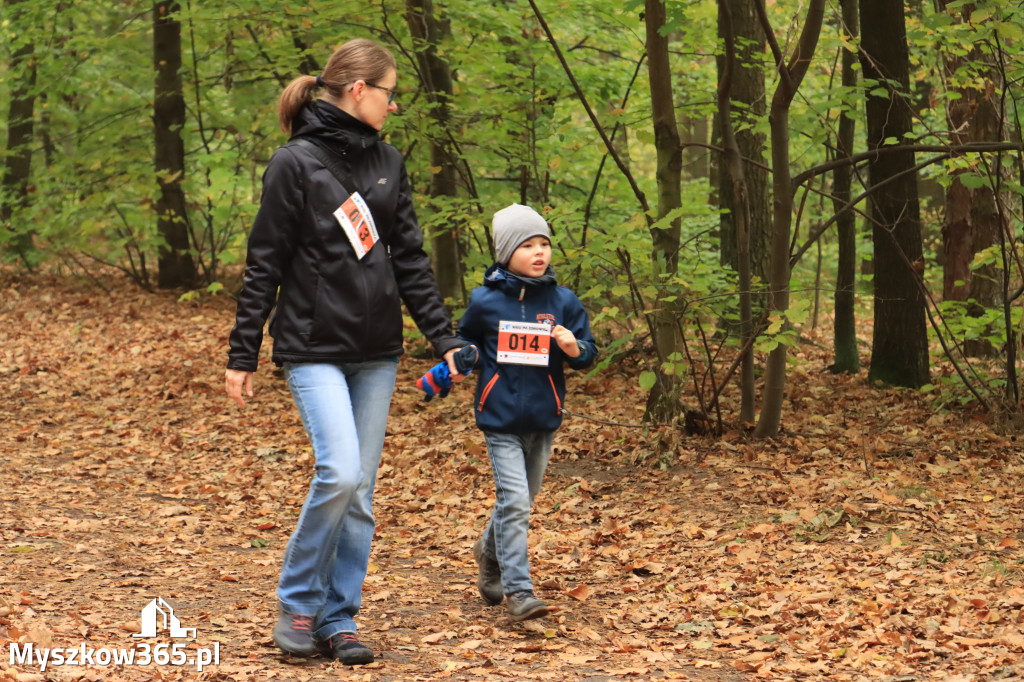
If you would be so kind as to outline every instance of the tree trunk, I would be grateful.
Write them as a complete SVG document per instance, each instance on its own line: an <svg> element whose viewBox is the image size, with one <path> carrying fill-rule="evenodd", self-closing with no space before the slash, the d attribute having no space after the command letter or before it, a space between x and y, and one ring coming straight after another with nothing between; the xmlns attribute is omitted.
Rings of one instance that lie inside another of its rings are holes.
<svg viewBox="0 0 1024 682"><path fill-rule="evenodd" d="M658 220L662 219L681 205L681 179L682 157L679 134L676 124L667 38L662 33L666 20L665 6L662 0L646 0L645 9L646 38L653 124L657 157L656 172L658 195ZM671 275L677 271L681 228L680 220L677 215L669 225L651 230L653 246L652 260L656 275ZM649 395L645 419L658 421L673 417L680 411L675 389L674 373L666 372L659 366L657 382ZM676 318L669 304L656 301L654 333L659 365L668 362L677 349Z"/></svg>
<svg viewBox="0 0 1024 682"><path fill-rule="evenodd" d="M753 423L755 418L755 383L753 359L753 329L749 227L750 210L745 171L741 151L733 129L731 112L732 90L737 63L734 47L736 43L730 3L726 0L718 0L718 21L719 33L724 39L725 51L719 62L719 82L718 91L719 123L724 153L722 165L731 179L732 214L736 243L736 267L739 277L742 356L741 361L741 403L740 418L742 422Z"/></svg>
<svg viewBox="0 0 1024 682"><path fill-rule="evenodd" d="M929 382L929 373L925 299L922 284L924 266L919 204L913 151L900 151L879 156L869 162L869 182L872 187L883 186L873 194L871 215L874 252L874 331L869 379L892 385L917 388ZM861 24L873 28L863 33L861 59L867 93L866 111L868 151L892 145L889 140L903 142L912 129L912 112L905 96L909 89L909 60L903 4L900 0L859 0Z"/></svg>
<svg viewBox="0 0 1024 682"><path fill-rule="evenodd" d="M789 155L789 137L788 116L791 103L809 66L815 50L823 22L825 0L811 0L808 6L807 16L793 55L788 65L783 63L784 55L774 46L781 78L772 100L769 115L772 151L773 187L773 222L769 305L772 312L783 317L788 309L790 268L789 255L793 206L793 196ZM765 369L764 401L754 433L757 438L771 437L779 433L786 377L786 344L780 343L770 352ZM759 0L758 12L767 36L771 29L763 1Z"/></svg>
<svg viewBox="0 0 1024 682"><path fill-rule="evenodd" d="M429 137L431 165L434 170L431 178L430 197L454 197L458 195L456 157L452 150L449 122L450 116L449 100L453 92L452 80L449 65L438 53L438 44L450 36L450 23L447 17L438 17L432 0L407 0L406 18L412 35L424 88L431 105L431 115L437 126ZM451 220L444 228L431 230L432 259L439 289L443 297L457 300L465 298L458 238L460 224Z"/></svg>
<svg viewBox="0 0 1024 682"><path fill-rule="evenodd" d="M995 264L987 264L972 269L974 255L998 243L1000 232L1007 229L991 185L987 183L977 188L967 188L960 179L969 170L955 169L945 195L946 214L942 232L944 257L943 276L943 296L944 300L973 301L967 313L978 317L986 309L1000 306L1003 272ZM1005 124L997 99L1003 87L1001 75L991 52L974 46L966 56L946 52L944 66L946 79L960 98L947 100L946 111L951 144L1003 140ZM968 340L964 345L967 355L980 356L993 354L996 350L985 340ZM969 62L972 66L971 84L957 83L958 73ZM963 5L960 10L960 23L970 23L973 5ZM945 11L948 4L947 0L938 0L940 10Z"/></svg>
<svg viewBox="0 0 1024 682"><path fill-rule="evenodd" d="M855 311L856 265L856 245L857 239L855 214L852 209L842 210L850 202L853 170L850 166L840 166L833 172L833 209L838 213L837 228L839 250L836 289L834 297L835 316L834 325L834 346L835 358L832 372L856 374L860 369L859 354L857 345ZM847 109L843 108L840 114L837 148L837 158L849 158L853 152L855 120ZM841 0L842 24L841 29L854 43L859 35L859 24L857 0ZM851 89L857 85L856 53L843 48L842 57L842 86Z"/></svg>
<svg viewBox="0 0 1024 682"><path fill-rule="evenodd" d="M178 9L178 3L170 0L155 2L153 8L153 59L156 72L154 99L154 164L160 191L156 203L158 232L165 242L159 251L158 287L163 288L192 287L196 282L196 268L189 250L190 245L185 198L182 185L185 176L184 147L181 132L185 124L185 106L180 71L182 63L180 23L172 16Z"/></svg>
<svg viewBox="0 0 1024 682"><path fill-rule="evenodd" d="M709 180L709 151L706 146L710 143L708 120L706 116L700 115L692 116L684 113L679 115L678 122L680 133L681 144L684 148L685 159L682 170L685 178L692 180ZM687 149L687 144L695 145Z"/></svg>
<svg viewBox="0 0 1024 682"><path fill-rule="evenodd" d="M11 60L9 73L13 86L10 96L7 121L8 135L3 167L0 171L4 200L0 202L0 238L6 233L9 247L30 270L35 266L34 231L29 228L14 224L16 210L28 204L34 129L34 111L36 76L36 67L34 61L34 43L28 41L15 47ZM26 0L14 0L7 4L11 13L14 31L19 40L32 34L27 30L18 30L19 25L26 19L19 19L19 4L28 7Z"/></svg>
<svg viewBox="0 0 1024 682"><path fill-rule="evenodd" d="M719 0L725 3L730 15L734 32L732 46L736 53L735 65L731 79L731 103L737 105L733 109L734 133L744 167L749 208L748 232L752 274L764 282L768 281L771 258L770 248L772 230L769 173L765 166L766 136L756 125L766 116L766 94L764 73L761 62L766 43L765 32L759 21L753 3L748 0ZM721 262L738 271L734 186L734 180L722 164L719 174L719 206L727 211L720 216L720 238ZM717 57L719 75L721 79L724 55ZM719 37L724 38L721 25L718 26Z"/></svg>

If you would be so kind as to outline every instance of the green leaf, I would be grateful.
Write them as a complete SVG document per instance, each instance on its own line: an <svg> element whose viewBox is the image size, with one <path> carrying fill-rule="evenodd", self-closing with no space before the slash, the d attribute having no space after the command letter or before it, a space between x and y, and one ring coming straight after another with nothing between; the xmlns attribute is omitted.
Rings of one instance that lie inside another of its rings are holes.
<svg viewBox="0 0 1024 682"><path fill-rule="evenodd" d="M650 391L655 386L657 378L655 373L653 371L645 370L639 375L639 384L642 389L646 391Z"/></svg>
<svg viewBox="0 0 1024 682"><path fill-rule="evenodd" d="M970 173L962 173L956 177L964 187L970 189L978 189L987 185L988 185L988 179L982 176Z"/></svg>
<svg viewBox="0 0 1024 682"><path fill-rule="evenodd" d="M995 13L995 8L991 7L980 7L971 13L971 23L978 26L988 21Z"/></svg>
<svg viewBox="0 0 1024 682"><path fill-rule="evenodd" d="M1005 41L1014 42L1024 39L1024 27L1012 22L998 22L993 27L997 34Z"/></svg>

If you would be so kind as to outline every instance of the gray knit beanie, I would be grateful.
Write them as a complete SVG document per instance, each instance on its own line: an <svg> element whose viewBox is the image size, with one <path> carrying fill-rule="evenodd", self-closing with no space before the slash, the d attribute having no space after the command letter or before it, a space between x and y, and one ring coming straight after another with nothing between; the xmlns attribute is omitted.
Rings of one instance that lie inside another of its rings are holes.
<svg viewBox="0 0 1024 682"><path fill-rule="evenodd" d="M541 236L550 239L550 232L548 224L542 216L530 207L514 203L509 206L496 212L493 217L492 226L497 262L503 265L507 265L515 250L525 241L536 236Z"/></svg>

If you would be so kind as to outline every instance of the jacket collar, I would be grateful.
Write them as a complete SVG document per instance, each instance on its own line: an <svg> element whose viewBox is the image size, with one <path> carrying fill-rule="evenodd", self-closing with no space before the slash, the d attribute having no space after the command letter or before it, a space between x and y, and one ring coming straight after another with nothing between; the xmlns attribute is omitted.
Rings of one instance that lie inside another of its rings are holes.
<svg viewBox="0 0 1024 682"><path fill-rule="evenodd" d="M549 286L554 286L557 282L556 274L554 269L550 264L544 274L536 278L520 276L513 273L500 264L496 263L489 267L484 276L484 285L517 294L524 288L537 288Z"/></svg>
<svg viewBox="0 0 1024 682"><path fill-rule="evenodd" d="M377 144L380 138L378 131L325 100L317 99L302 106L293 123L291 137L314 137L338 151L356 153L360 150L369 148Z"/></svg>

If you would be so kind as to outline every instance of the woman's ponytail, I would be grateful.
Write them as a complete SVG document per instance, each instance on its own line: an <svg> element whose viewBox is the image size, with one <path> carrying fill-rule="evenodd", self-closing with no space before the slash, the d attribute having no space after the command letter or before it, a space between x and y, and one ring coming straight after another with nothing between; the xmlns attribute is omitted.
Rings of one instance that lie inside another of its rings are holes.
<svg viewBox="0 0 1024 682"><path fill-rule="evenodd" d="M292 122L302 105L312 100L312 92L317 85L315 76L303 75L292 80L286 87L279 97L277 111L278 109L279 124L282 131L287 134L291 134Z"/></svg>

